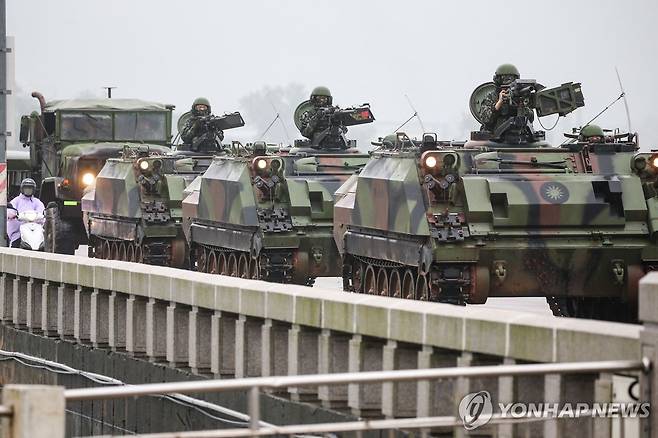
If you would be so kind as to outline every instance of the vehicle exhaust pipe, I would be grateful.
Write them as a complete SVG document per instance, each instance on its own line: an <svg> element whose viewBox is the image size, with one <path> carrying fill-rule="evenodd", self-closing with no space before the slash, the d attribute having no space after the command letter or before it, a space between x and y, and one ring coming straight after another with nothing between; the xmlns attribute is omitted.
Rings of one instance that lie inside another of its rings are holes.
<svg viewBox="0 0 658 438"><path fill-rule="evenodd" d="M45 111L46 103L44 96L39 92L35 91L31 93L32 97L37 99L39 102L41 114Z"/></svg>

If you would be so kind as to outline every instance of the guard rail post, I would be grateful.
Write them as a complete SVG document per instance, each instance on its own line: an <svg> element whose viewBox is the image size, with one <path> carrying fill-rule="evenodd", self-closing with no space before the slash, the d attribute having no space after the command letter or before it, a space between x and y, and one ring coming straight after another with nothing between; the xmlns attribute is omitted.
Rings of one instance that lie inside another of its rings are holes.
<svg viewBox="0 0 658 438"><path fill-rule="evenodd" d="M658 435L658 416L653 408L658 405L658 393L655 389L658 384L658 376L653 369L658 359L658 273L652 272L640 280L639 293L639 320L644 324L640 334L641 350L641 357L650 360L653 368L641 375L640 389L641 393L640 402L650 402L653 415L640 420L640 437L647 438Z"/></svg>
<svg viewBox="0 0 658 438"><path fill-rule="evenodd" d="M58 386L32 385L6 385L2 391L2 404L12 410L12 416L3 419L2 432L3 438L65 438L65 408L64 387Z"/></svg>

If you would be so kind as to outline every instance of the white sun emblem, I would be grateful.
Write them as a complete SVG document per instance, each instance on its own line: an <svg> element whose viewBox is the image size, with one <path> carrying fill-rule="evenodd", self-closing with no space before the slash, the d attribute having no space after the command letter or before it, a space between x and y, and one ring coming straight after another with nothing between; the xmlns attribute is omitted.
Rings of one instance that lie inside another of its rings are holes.
<svg viewBox="0 0 658 438"><path fill-rule="evenodd" d="M559 200L563 197L563 193L561 188L558 186L552 185L550 185L546 187L545 192L546 196L551 199L555 201Z"/></svg>

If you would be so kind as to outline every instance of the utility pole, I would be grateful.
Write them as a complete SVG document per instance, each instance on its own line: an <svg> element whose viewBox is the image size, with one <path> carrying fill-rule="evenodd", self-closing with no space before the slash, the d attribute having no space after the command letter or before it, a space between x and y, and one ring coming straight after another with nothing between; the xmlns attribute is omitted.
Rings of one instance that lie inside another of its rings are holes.
<svg viewBox="0 0 658 438"><path fill-rule="evenodd" d="M112 98L112 90L116 88L117 87L111 86L107 86L109 87L103 87L107 92L107 98Z"/></svg>
<svg viewBox="0 0 658 438"><path fill-rule="evenodd" d="M6 21L6 0L0 0L0 246L7 246L6 235L7 232L6 228L7 182L7 162L6 157L7 137L8 133L6 124L7 120L7 96L11 91L7 89L7 66Z"/></svg>

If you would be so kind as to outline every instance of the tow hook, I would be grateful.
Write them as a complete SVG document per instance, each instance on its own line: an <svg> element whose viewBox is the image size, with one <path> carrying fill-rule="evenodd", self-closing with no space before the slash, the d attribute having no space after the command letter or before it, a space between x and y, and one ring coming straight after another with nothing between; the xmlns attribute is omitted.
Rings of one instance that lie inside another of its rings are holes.
<svg viewBox="0 0 658 438"><path fill-rule="evenodd" d="M501 284L503 283L506 277L507 272L506 269L506 261L502 261L498 260L500 261L494 261L493 266L493 271L500 285Z"/></svg>
<svg viewBox="0 0 658 438"><path fill-rule="evenodd" d="M623 284L624 280L625 272L624 266L622 261L618 260L613 260L612 263L612 272L615 278L615 282L619 285Z"/></svg>

